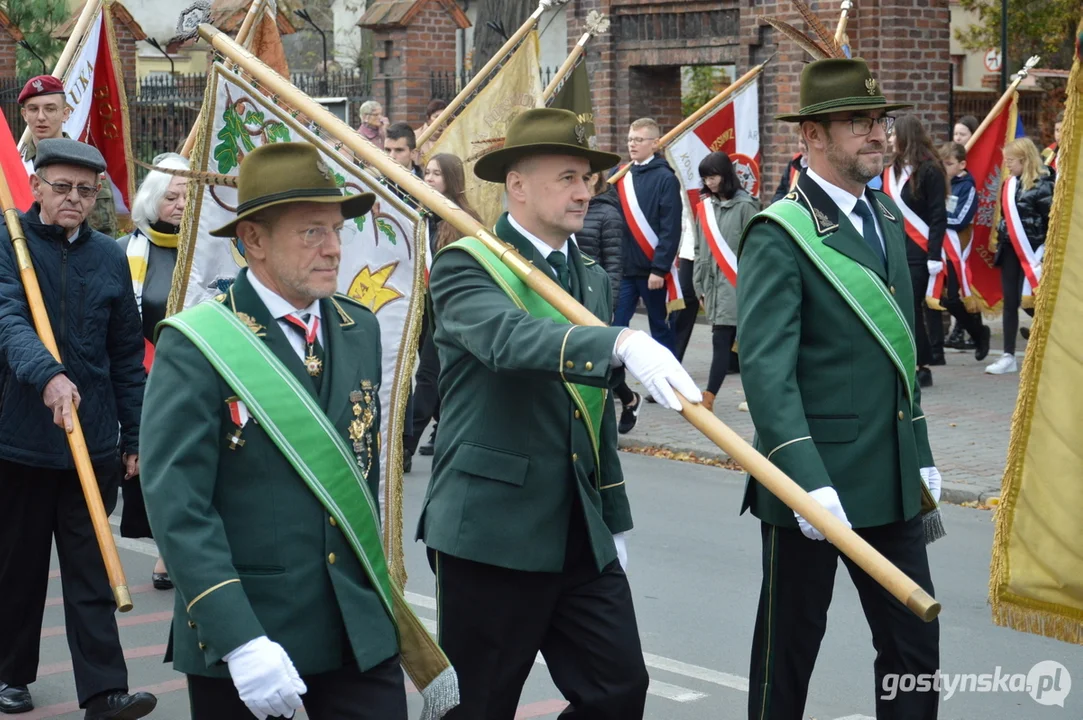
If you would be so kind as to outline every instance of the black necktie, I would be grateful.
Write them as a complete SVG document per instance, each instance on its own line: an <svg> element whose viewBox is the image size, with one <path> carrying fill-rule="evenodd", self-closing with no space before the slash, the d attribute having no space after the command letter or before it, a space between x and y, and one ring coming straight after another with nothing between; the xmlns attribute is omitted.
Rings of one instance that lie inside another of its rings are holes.
<svg viewBox="0 0 1083 720"><path fill-rule="evenodd" d="M571 282L570 271L567 263L567 259L563 252L559 251L553 251L547 257L548 262L556 272L560 283L567 292L571 293Z"/></svg>
<svg viewBox="0 0 1083 720"><path fill-rule="evenodd" d="M294 314L289 315L284 318L289 326L299 334L305 342L306 346L303 362L308 373L314 382L317 392L321 389L325 356L318 336L319 318L313 319L310 313L304 313L299 316Z"/></svg>
<svg viewBox="0 0 1083 720"><path fill-rule="evenodd" d="M884 265L886 269L886 259L883 247L877 233L875 220L871 209L864 199L858 199L853 211L863 219L863 228L862 233L865 241Z"/></svg>

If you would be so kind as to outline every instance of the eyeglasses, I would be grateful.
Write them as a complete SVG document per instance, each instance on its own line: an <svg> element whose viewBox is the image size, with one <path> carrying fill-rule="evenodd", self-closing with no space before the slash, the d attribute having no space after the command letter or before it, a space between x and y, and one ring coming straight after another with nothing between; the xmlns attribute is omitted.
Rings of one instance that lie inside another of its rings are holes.
<svg viewBox="0 0 1083 720"><path fill-rule="evenodd" d="M79 198L88 199L95 197L98 193L100 189L100 184L92 187L83 185L75 186L69 183L61 183L63 182L54 183L50 182L40 175L37 175L38 179L51 187L53 192L58 195L65 196L69 195L73 188L78 191Z"/></svg>
<svg viewBox="0 0 1083 720"><path fill-rule="evenodd" d="M306 248L316 248L323 244L333 236L337 238L341 244L343 241L343 227L331 228L323 226L315 226L305 230L299 231L296 233L302 237L302 241Z"/></svg>
<svg viewBox="0 0 1083 720"><path fill-rule="evenodd" d="M872 133L873 124L879 124L884 130L886 134L890 135L893 131L895 120L894 116L884 116L877 118L873 118L866 116L856 116L846 119L828 120L828 122L850 123L852 133L856 136L866 136Z"/></svg>
<svg viewBox="0 0 1083 720"><path fill-rule="evenodd" d="M641 144L646 143L657 140L657 137L644 138L640 137L628 137L627 140L630 144Z"/></svg>

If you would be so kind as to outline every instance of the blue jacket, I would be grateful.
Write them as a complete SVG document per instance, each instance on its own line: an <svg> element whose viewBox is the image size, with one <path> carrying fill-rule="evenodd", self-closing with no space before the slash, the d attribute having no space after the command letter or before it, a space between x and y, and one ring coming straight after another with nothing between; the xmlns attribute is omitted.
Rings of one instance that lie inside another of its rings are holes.
<svg viewBox="0 0 1083 720"><path fill-rule="evenodd" d="M118 452L137 453L145 373L143 366L144 340L126 257L115 240L83 224L74 240L69 242L62 227L42 224L37 203L20 218L63 365L54 360L35 332L6 227L0 230L0 459L35 467L69 470L75 466L64 434L41 398L47 382L62 372L77 386L81 399L78 413L92 461L99 465L116 459Z"/></svg>
<svg viewBox="0 0 1083 720"><path fill-rule="evenodd" d="M633 165L630 171L636 194L648 224L658 236L659 242L655 252L653 262L648 260L626 223L623 240L623 277L645 277L651 274L664 276L671 270L678 251L681 237L682 206L680 186L675 174L661 155L657 155L645 165Z"/></svg>
<svg viewBox="0 0 1083 720"><path fill-rule="evenodd" d="M959 232L969 227L973 220L978 206L975 184L972 176L967 172L951 178L951 195L948 199L947 210L947 228Z"/></svg>

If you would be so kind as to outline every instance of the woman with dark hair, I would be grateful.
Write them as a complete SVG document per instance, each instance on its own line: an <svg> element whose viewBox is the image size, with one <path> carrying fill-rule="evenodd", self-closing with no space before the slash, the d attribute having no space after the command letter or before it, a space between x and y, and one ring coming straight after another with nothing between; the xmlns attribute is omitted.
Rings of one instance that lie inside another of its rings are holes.
<svg viewBox="0 0 1083 720"><path fill-rule="evenodd" d="M917 348L917 379L922 387L932 386L931 364L943 364L943 328L941 311L926 308L926 299L930 286L930 278L944 272L943 245L947 227L946 203L948 186L944 165L920 119L913 115L899 117L895 124L896 155L893 163L885 172L884 188L901 209L906 221L908 263L911 276L915 302L914 331ZM931 340L938 341L939 357L935 354Z"/></svg>
<svg viewBox="0 0 1083 720"><path fill-rule="evenodd" d="M702 404L713 412L714 401L729 369L731 349L736 338L737 312L736 282L737 274L736 252L744 227L760 209L760 203L745 191L737 177L730 158L724 152L713 152L702 160L698 169L703 182L700 205L697 209L696 238L696 258L693 281L696 294L703 299L708 320L712 326L713 353L708 382Z"/></svg>
<svg viewBox="0 0 1083 720"><path fill-rule="evenodd" d="M415 131L416 136L420 137L437 118L447 106L448 104L445 100L438 98L434 98L428 103L425 113L425 123ZM419 158L425 158L431 150L436 141L439 137L440 133L434 133L434 135L426 140L424 144L417 148Z"/></svg>
<svg viewBox="0 0 1083 720"><path fill-rule="evenodd" d="M433 341L431 319L426 311L422 324L419 361L416 373L416 383L413 396L412 434L404 436L404 454L411 459L415 451L424 456L433 456L439 413L440 402L437 384L440 367L435 345ZM427 184L454 202L463 210L480 222L478 215L471 207L466 197L465 175L462 161L457 156L447 153L434 155L426 164L424 178ZM450 223L444 222L434 213L428 213L428 235L429 241L427 259L430 265L436 253L462 236ZM436 421L427 444L418 447L423 433L430 420Z"/></svg>
<svg viewBox="0 0 1083 720"><path fill-rule="evenodd" d="M953 142L965 146L979 126L979 121L975 116L967 115L958 119L955 124L953 130Z"/></svg>

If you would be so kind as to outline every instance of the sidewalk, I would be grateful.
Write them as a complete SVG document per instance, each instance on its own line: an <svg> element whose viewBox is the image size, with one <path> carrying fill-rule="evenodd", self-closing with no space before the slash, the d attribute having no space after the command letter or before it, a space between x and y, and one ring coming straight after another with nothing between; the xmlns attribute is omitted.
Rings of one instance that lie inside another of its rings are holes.
<svg viewBox="0 0 1083 720"><path fill-rule="evenodd" d="M1000 356L1002 345L1000 323L998 319L988 323L993 330L992 349L988 358L980 363L974 360L972 352L947 350L947 366L933 367L934 386L922 390L922 408L927 415L934 458L944 480L942 500L954 503L981 501L999 494L1010 435L1010 426L1018 390L1019 374L996 376L984 374L984 367ZM728 460L727 455L680 416L648 402L641 412L637 426L632 432L619 438L620 447L656 447L678 452L691 452L701 457ZM751 415L736 409L744 397L740 374L726 377L715 403L715 415L751 443L754 431ZM706 385L711 357L710 326L697 323L683 364L702 390ZM631 326L647 331L646 317L636 314ZM1017 346L1017 356L1021 366L1025 344L1020 337ZM630 377L630 386L639 393L644 389Z"/></svg>

